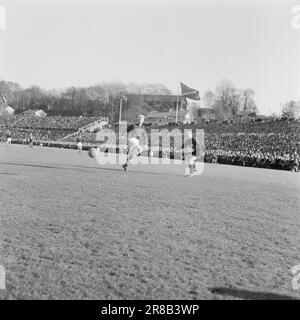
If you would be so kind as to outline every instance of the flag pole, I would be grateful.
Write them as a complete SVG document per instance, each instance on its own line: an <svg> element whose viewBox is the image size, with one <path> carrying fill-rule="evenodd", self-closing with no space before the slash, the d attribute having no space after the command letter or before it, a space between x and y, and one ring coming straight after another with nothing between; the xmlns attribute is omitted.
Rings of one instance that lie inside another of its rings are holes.
<svg viewBox="0 0 300 320"><path fill-rule="evenodd" d="M175 122L177 125L178 119L178 112L179 98L179 86L178 84L177 96L177 100L176 111L176 115Z"/></svg>

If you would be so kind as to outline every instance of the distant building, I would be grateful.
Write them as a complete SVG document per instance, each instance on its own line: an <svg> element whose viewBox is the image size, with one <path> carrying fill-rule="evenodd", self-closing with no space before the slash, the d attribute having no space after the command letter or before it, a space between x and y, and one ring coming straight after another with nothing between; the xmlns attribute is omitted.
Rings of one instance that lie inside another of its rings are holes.
<svg viewBox="0 0 300 320"><path fill-rule="evenodd" d="M177 104L177 100L179 104L180 103L182 99L181 100L181 96L173 95L158 95L140 94L127 94L126 96L128 100L139 98L140 99L144 102L150 104L170 103L172 106L176 108Z"/></svg>
<svg viewBox="0 0 300 320"><path fill-rule="evenodd" d="M5 108L3 114L8 115L12 115L16 112L15 111L12 107L8 106L6 107Z"/></svg>
<svg viewBox="0 0 300 320"><path fill-rule="evenodd" d="M186 109L187 105L187 102L185 97L174 95L165 95L143 94L128 94L124 93L124 97L125 95L129 104L132 101L140 101L146 103L150 105L169 105L172 109L176 109L177 105L177 101L178 103L178 108L181 109ZM111 95L110 99L111 103L113 103L117 104L119 100L119 98L113 97Z"/></svg>
<svg viewBox="0 0 300 320"><path fill-rule="evenodd" d="M47 113L40 109L41 110L37 110L35 113L35 116L42 118L46 117L47 115Z"/></svg>
<svg viewBox="0 0 300 320"><path fill-rule="evenodd" d="M214 120L216 118L216 114L214 109L210 108L199 108L198 111L198 117L199 119L208 120Z"/></svg>
<svg viewBox="0 0 300 320"><path fill-rule="evenodd" d="M23 112L24 116L27 117L38 117L42 118L47 116L47 113L40 109L41 110L27 110Z"/></svg>
<svg viewBox="0 0 300 320"><path fill-rule="evenodd" d="M25 111L24 110L23 115L26 117L31 117L35 116L35 111L37 110L32 110L30 109Z"/></svg>
<svg viewBox="0 0 300 320"><path fill-rule="evenodd" d="M176 122L176 111L171 110L167 112L162 112L154 111L148 114L145 119L145 123L161 124L161 125L165 124L174 123ZM179 110L178 113L177 118L177 122L181 122L181 123L185 122L188 116L189 112L188 110Z"/></svg>
<svg viewBox="0 0 300 320"><path fill-rule="evenodd" d="M253 112L251 111L240 111L239 113L238 111L237 117L241 119L242 120L249 119L253 116Z"/></svg>
<svg viewBox="0 0 300 320"><path fill-rule="evenodd" d="M216 118L215 112L213 109L205 108L202 108L198 109L198 116L196 120L193 114L190 110L179 110L178 113L177 122L184 123L190 123L195 121L199 119L207 120L211 120ZM150 113L146 116L145 121L147 123L153 123L162 124L175 123L176 121L176 112L175 110L171 110L168 112L160 112L154 111Z"/></svg>
<svg viewBox="0 0 300 320"><path fill-rule="evenodd" d="M147 123L165 124L172 123L176 123L176 115L177 103L178 105L178 111L177 122L184 123L190 123L196 120L194 116L192 111L188 110L188 100L191 100L183 96L171 95L161 95L139 94L125 94L129 103L132 101L140 101L149 104L155 108L155 105L162 105L167 104L170 106L171 110L167 112L152 111L146 116L145 121ZM198 110L198 118L202 118L206 120L215 119L216 117L214 109L200 107Z"/></svg>

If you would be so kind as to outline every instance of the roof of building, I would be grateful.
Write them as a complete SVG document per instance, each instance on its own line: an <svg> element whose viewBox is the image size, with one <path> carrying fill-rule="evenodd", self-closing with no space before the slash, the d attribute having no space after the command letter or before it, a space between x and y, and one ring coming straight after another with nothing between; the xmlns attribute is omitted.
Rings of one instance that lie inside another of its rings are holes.
<svg viewBox="0 0 300 320"><path fill-rule="evenodd" d="M166 118L167 114L166 116L166 112L152 112L145 117L147 118Z"/></svg>
<svg viewBox="0 0 300 320"><path fill-rule="evenodd" d="M148 118L161 118L176 117L176 111L175 111L171 110L173 111L163 112L159 112L153 111L155 112L151 112L145 117ZM178 112L178 116L183 116L189 112L189 110L179 110Z"/></svg>
<svg viewBox="0 0 300 320"><path fill-rule="evenodd" d="M238 111L238 116L248 116L253 112L249 111L240 111L239 113Z"/></svg>
<svg viewBox="0 0 300 320"><path fill-rule="evenodd" d="M35 110L29 109L23 112L24 114L28 113L32 113L38 111L37 109Z"/></svg>
<svg viewBox="0 0 300 320"><path fill-rule="evenodd" d="M11 106L7 106L7 108L6 106L4 110L7 111L15 111Z"/></svg>

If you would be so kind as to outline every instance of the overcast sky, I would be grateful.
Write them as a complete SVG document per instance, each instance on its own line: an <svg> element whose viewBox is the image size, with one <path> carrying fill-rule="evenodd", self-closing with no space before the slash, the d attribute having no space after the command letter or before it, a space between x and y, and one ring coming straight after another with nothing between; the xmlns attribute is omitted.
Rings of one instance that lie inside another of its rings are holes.
<svg viewBox="0 0 300 320"><path fill-rule="evenodd" d="M291 99L300 100L300 29L294 29L291 24L293 16L292 9L300 1L284 0L224 0L220 1L208 0L201 1L187 0L90 0L0 0L0 4L6 8L6 28L0 29L0 78L16 82L25 87L35 84L47 88L63 88L69 86L88 86L104 81L118 80L126 82L163 83L176 93L180 81L199 90L201 95L208 89L213 89L220 78L230 79L237 87L254 89L259 110L263 113L278 112L280 103Z"/></svg>

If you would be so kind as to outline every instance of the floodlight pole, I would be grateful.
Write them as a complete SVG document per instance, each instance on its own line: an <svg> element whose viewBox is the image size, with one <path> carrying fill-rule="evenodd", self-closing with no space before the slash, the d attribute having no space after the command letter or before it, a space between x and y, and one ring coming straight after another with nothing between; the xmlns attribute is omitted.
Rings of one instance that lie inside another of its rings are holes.
<svg viewBox="0 0 300 320"><path fill-rule="evenodd" d="M120 105L119 118L119 125L121 122L122 108L122 102L123 98L121 97L120 101Z"/></svg>
<svg viewBox="0 0 300 320"><path fill-rule="evenodd" d="M179 98L179 87L178 85L177 98L176 113L175 123L177 124L178 120L178 112Z"/></svg>

